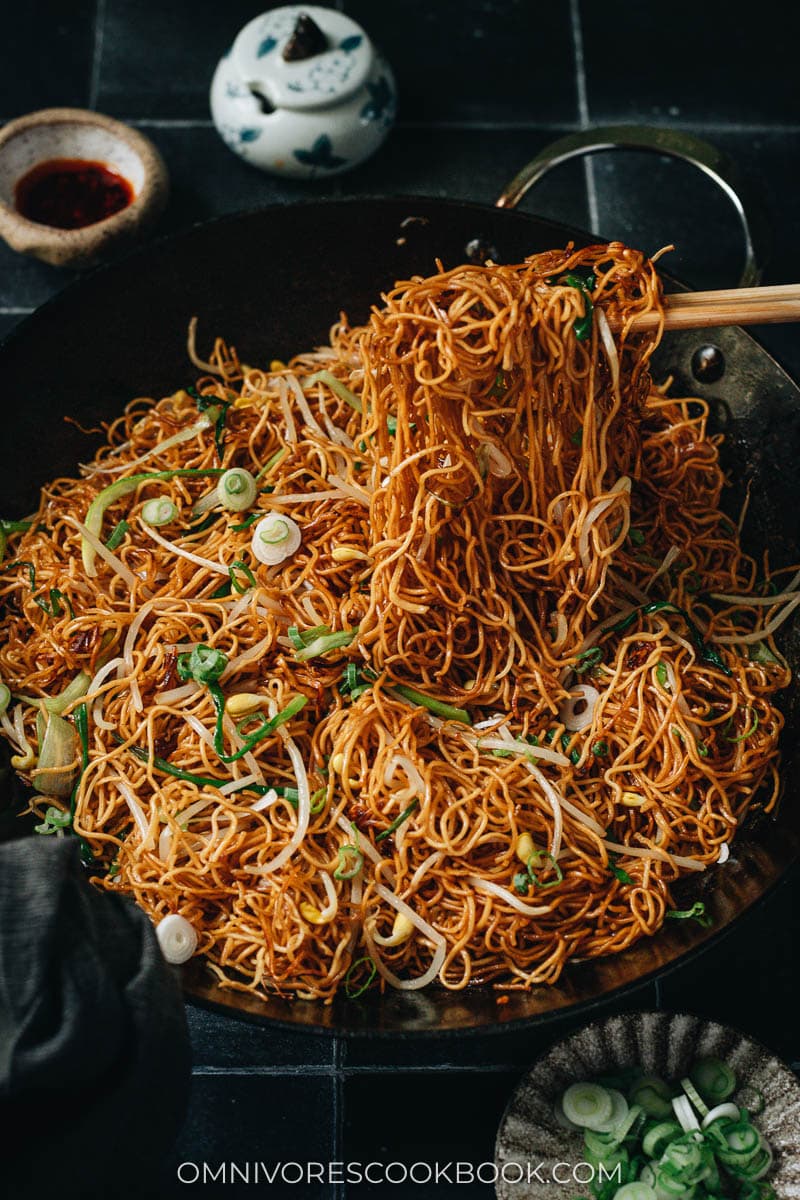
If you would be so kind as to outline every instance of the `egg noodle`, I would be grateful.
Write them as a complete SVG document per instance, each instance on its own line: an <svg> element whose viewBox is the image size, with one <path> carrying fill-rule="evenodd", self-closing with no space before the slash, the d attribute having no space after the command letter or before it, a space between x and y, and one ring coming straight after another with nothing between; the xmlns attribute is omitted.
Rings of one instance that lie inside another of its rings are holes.
<svg viewBox="0 0 800 1200"><path fill-rule="evenodd" d="M770 811L777 802L779 713L772 698L790 677L771 635L800 601L797 577L776 576L740 550L738 527L719 509L724 480L705 404L655 388L648 363L660 335L631 332L635 314L661 309L661 285L651 260L615 244L547 252L512 266L465 266L396 285L361 328L339 321L327 347L263 369L246 365L220 341L197 384L157 402L137 400L107 430L107 443L81 474L45 485L31 524L6 522L0 673L12 695L1 722L45 833L79 837L97 885L132 895L155 921L179 913L197 933L197 950L227 987L330 1000L339 988L498 985L517 988L556 981L570 960L616 953L658 930L675 908L675 881L723 860L748 808Z"/></svg>

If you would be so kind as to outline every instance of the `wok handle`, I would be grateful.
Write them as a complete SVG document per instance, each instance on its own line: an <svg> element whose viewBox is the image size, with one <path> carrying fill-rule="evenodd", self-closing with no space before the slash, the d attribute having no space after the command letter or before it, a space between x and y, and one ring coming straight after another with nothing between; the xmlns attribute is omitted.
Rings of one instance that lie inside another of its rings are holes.
<svg viewBox="0 0 800 1200"><path fill-rule="evenodd" d="M743 230L745 245L745 263L737 286L757 285L761 278L771 242L769 227L761 206L730 156L710 144L687 133L670 128L630 125L598 127L570 134L549 144L520 171L503 190L495 205L501 208L514 208L527 191L554 168L572 159L600 151L623 149L643 150L683 160L698 168L724 191L736 210Z"/></svg>

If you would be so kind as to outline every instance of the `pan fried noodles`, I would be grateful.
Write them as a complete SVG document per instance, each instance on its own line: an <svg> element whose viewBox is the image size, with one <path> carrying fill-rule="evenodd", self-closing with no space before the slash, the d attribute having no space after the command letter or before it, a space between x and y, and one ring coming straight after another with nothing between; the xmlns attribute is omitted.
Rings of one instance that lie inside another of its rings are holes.
<svg viewBox="0 0 800 1200"><path fill-rule="evenodd" d="M673 884L724 859L747 809L777 804L779 712L771 699L790 680L772 633L800 602L799 576L784 582L741 552L738 530L719 508L723 477L704 405L654 388L648 364L658 338L629 331L635 314L660 307L660 285L652 262L620 244L540 254L517 266L467 266L397 285L363 327L334 326L330 347L258 370L219 342L197 385L158 402L137 401L108 429L108 443L80 476L46 485L31 525L6 523L0 671L10 693L2 725L45 832L75 832L100 886L131 893L156 922L178 914L226 986L330 999L342 984L353 995L371 983L412 990L436 981L453 990L483 980L517 988L557 980L569 960L619 952L676 915Z"/></svg>

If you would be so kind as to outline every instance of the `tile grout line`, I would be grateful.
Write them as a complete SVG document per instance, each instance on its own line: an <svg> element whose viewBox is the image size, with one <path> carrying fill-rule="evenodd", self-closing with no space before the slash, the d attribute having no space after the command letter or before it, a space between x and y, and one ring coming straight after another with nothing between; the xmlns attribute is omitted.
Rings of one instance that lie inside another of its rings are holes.
<svg viewBox="0 0 800 1200"><path fill-rule="evenodd" d="M106 0L96 0L93 54L89 93L89 108L94 109L98 101L101 65L105 27L106 5Z"/></svg>
<svg viewBox="0 0 800 1200"><path fill-rule="evenodd" d="M576 86L578 109L581 129L588 129L590 125L587 84L585 66L583 36L579 4L581 0L570 0L570 13L576 77ZM594 166L591 156L585 156L583 164L591 233L599 234L599 211Z"/></svg>
<svg viewBox="0 0 800 1200"><path fill-rule="evenodd" d="M345 1048L341 1039L336 1035L333 1040L332 1064L333 1068L333 1108L332 1159L336 1162L343 1161L344 1099L344 1084L343 1063ZM346 1186L344 1182L337 1182L332 1185L331 1200L345 1200L346 1194Z"/></svg>
<svg viewBox="0 0 800 1200"><path fill-rule="evenodd" d="M302 1077L330 1077L336 1084L338 1090L334 1097L336 1114L338 1118L336 1138L339 1144L344 1121L341 1087L347 1078L380 1073L400 1072L406 1074L453 1074L518 1073L520 1068L518 1063L467 1064L447 1063L420 1065L421 1064L379 1063L342 1066L340 1040L336 1039L337 1044L332 1065L317 1065L288 1064L284 1066L229 1066L219 1067L199 1065L192 1068L192 1075L198 1077L227 1076Z"/></svg>
<svg viewBox="0 0 800 1200"><path fill-rule="evenodd" d="M589 123L588 113L585 122L581 121L477 120L399 120L394 127L401 130L442 130L486 132L576 132L585 129ZM673 129L697 134L772 135L782 136L800 134L800 124L768 124L698 120L674 120L667 122L653 121L654 128L669 130ZM114 119L138 127L173 129L210 129L215 126L210 118L144 117L119 115ZM0 126L17 118L13 116L0 116ZM611 121L612 124L625 122Z"/></svg>

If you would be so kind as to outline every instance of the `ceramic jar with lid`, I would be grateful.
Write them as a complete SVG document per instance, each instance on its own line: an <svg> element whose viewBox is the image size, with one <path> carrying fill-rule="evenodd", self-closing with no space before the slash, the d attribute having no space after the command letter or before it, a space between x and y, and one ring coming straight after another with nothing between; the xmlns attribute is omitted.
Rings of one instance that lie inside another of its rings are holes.
<svg viewBox="0 0 800 1200"><path fill-rule="evenodd" d="M218 64L211 87L211 111L217 130L233 151L256 167L275 174L299 178L319 178L343 172L368 158L383 142L393 122L397 103L393 74L361 26L339 11L315 6L285 6L257 16L240 31L229 53Z"/></svg>

